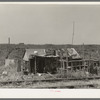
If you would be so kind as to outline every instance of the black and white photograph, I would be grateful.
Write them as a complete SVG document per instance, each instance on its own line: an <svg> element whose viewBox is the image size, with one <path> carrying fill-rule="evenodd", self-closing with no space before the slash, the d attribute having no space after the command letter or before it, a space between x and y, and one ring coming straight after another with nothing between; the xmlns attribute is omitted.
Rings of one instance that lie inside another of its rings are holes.
<svg viewBox="0 0 100 100"><path fill-rule="evenodd" d="M27 4L29 3L21 4L23 3L18 4L14 3L0 3L0 88L3 89L60 89L100 89L100 4L96 5L94 4L90 5L80 4L82 5L77 4L73 5L74 4L58 4L54 3L50 4L41 3L34 4L36 3ZM55 91L58 92L60 91Z"/></svg>

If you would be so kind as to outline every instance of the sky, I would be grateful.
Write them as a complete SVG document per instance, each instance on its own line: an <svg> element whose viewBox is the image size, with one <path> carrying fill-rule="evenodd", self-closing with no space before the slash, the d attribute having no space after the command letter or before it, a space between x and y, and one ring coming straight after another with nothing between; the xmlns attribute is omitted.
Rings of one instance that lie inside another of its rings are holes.
<svg viewBox="0 0 100 100"><path fill-rule="evenodd" d="M71 44L72 42L73 25L73 21L75 22L74 33L74 40L73 44L100 44L100 6L98 5L54 5L50 4L52 5L45 4L47 5L40 5L30 4L32 5L26 4L0 4L0 43L7 43L8 41L8 37L10 37L11 41L11 43L15 43L36 44Z"/></svg>

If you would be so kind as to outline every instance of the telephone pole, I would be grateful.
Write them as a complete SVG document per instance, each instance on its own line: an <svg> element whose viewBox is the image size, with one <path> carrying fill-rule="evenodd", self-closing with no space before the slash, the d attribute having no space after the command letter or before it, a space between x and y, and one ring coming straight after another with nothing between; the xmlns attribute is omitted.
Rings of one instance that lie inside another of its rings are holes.
<svg viewBox="0 0 100 100"><path fill-rule="evenodd" d="M8 44L10 44L10 36L8 39Z"/></svg>
<svg viewBox="0 0 100 100"><path fill-rule="evenodd" d="M73 46L74 36L74 32L75 28L74 30L75 24L74 20L73 23L73 29L72 40L72 44Z"/></svg>

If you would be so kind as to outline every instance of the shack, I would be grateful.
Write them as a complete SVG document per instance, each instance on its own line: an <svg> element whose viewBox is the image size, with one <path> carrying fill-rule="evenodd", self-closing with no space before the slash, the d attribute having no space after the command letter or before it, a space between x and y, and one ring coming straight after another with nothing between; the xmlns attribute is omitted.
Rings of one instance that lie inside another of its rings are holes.
<svg viewBox="0 0 100 100"><path fill-rule="evenodd" d="M21 71L22 59L25 52L26 51L22 48L16 48L12 50L7 56L5 60L5 66L14 66L17 70L17 72L20 72Z"/></svg>
<svg viewBox="0 0 100 100"><path fill-rule="evenodd" d="M52 53L47 54L47 53L45 49L26 49L25 56L24 54L23 61L23 72L26 73L35 73L33 74L38 73L45 73L50 72L51 73L55 73L59 64L59 56L55 55L57 54L52 55Z"/></svg>
<svg viewBox="0 0 100 100"><path fill-rule="evenodd" d="M60 58L61 66L60 70L62 71L63 69L64 72L73 71L78 71L76 70L81 71L83 70L92 74L98 74L98 71L100 68L99 69L100 63L98 59L85 59L81 57L80 56L77 51L73 48L68 48L66 52L66 56L65 59L61 57Z"/></svg>

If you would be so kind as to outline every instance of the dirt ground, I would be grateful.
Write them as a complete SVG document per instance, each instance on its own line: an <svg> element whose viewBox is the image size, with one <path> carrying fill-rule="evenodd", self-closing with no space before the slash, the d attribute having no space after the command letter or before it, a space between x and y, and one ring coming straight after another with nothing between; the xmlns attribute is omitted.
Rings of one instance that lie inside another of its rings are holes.
<svg viewBox="0 0 100 100"><path fill-rule="evenodd" d="M56 82L40 82L42 81L38 82L34 83L35 82L26 82L18 83L4 84L0 84L0 88L22 88L37 89L51 89L49 88L57 89L55 88L59 89L63 88L61 89L100 89L100 79L95 79L93 80L82 80L78 81L80 80L74 81L69 81L71 80Z"/></svg>
<svg viewBox="0 0 100 100"><path fill-rule="evenodd" d="M53 75L49 73L48 74L44 73L40 74L42 73L37 73L37 75L31 74L27 75L23 75L23 73L17 73L16 68L15 66L11 66L5 67L6 66L1 66L0 69L0 88L23 88L36 89L40 89L55 88L56 90L56 88L60 89L58 88L69 89L77 89L84 88L82 89L86 88L85 89L89 88L100 89L100 79L86 80L88 79L82 80L67 80L59 81L43 82L40 80L47 80L51 79L52 81L52 79L61 78L61 76L57 75ZM81 71L81 75L80 73L76 74L74 73L73 75L77 77L78 76L82 76L80 77L84 76L82 72ZM34 80L39 80L38 82L34 82ZM3 82L7 82L9 83L4 84L6 83L1 83ZM10 84L9 82L10 80L11 82ZM21 81L23 82L18 82ZM72 73L71 74L72 76Z"/></svg>

